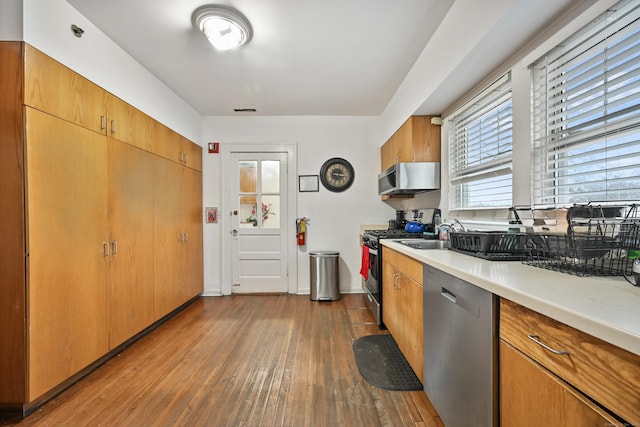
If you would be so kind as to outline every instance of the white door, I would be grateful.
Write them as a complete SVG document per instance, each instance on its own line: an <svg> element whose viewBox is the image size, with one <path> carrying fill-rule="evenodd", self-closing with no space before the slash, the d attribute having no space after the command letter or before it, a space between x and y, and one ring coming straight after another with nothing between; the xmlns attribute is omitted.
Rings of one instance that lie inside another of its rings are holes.
<svg viewBox="0 0 640 427"><path fill-rule="evenodd" d="M233 173L231 185L233 197L231 224L232 230L232 293L288 293L287 262L288 219L287 210L287 153L272 152L274 153L232 153Z"/></svg>

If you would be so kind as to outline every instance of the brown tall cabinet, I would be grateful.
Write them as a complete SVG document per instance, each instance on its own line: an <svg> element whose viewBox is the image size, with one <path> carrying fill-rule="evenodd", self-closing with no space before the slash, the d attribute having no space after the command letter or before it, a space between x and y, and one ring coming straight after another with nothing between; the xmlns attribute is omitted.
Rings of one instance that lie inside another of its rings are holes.
<svg viewBox="0 0 640 427"><path fill-rule="evenodd" d="M200 147L23 42L0 42L0 169L0 233L2 240L0 247L0 412L28 412L105 358L113 350L202 292L202 184Z"/></svg>

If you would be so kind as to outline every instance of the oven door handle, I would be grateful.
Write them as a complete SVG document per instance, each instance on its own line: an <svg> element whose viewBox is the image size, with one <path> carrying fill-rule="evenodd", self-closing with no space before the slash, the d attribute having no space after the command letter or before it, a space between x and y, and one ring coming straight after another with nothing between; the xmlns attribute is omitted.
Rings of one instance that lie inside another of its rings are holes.
<svg viewBox="0 0 640 427"><path fill-rule="evenodd" d="M375 249L369 247L369 254L378 256L378 251L379 250Z"/></svg>

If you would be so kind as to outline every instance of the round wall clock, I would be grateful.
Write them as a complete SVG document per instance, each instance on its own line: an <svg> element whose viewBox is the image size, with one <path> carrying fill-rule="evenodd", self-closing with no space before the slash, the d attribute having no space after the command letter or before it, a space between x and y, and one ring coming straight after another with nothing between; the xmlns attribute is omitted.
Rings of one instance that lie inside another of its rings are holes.
<svg viewBox="0 0 640 427"><path fill-rule="evenodd" d="M355 175L353 167L347 160L340 158L331 158L322 165L320 172L320 179L324 187L333 192L340 192L344 191L350 187L354 181Z"/></svg>

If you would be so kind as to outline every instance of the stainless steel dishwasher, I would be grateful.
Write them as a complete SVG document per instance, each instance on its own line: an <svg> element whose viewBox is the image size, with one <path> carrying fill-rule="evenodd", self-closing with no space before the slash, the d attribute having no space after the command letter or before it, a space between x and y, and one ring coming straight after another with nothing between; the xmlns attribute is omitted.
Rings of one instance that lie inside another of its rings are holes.
<svg viewBox="0 0 640 427"><path fill-rule="evenodd" d="M492 293L425 264L424 271L424 389L434 407L447 427L490 426L498 426L497 370L498 366L497 347L496 298Z"/></svg>

